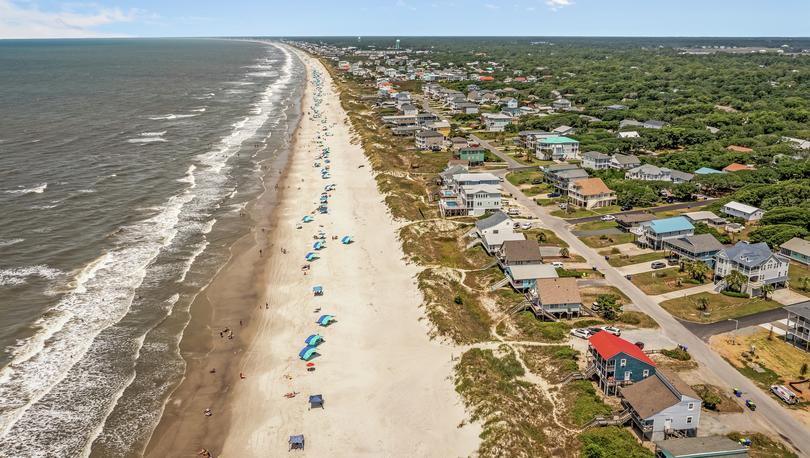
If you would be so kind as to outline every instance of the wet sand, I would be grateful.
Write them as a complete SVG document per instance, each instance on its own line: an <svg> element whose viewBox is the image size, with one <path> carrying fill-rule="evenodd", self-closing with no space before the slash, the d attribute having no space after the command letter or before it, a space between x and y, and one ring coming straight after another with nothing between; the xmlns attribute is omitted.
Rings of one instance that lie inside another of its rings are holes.
<svg viewBox="0 0 810 458"><path fill-rule="evenodd" d="M256 221L267 222L267 232L257 231L234 246L234 256L195 304L183 347L188 366L186 378L171 398L147 451L149 456L193 456L203 447L217 456L276 456L286 453L289 435L305 434L307 456L468 456L477 449L480 430L476 425L459 426L467 416L452 383L453 348L430 340L420 306L422 299L414 281L415 269L406 265L396 234L397 228L389 214L361 147L352 143L347 119L327 73L319 62L300 53L310 72L317 67L324 82L322 110L332 135L323 137L331 151L331 179L322 180L312 161L319 152L316 139L324 134L322 122L306 115L313 105L314 83L309 78L302 107L304 112L278 198L278 205L269 213L273 198L256 203ZM324 336L312 373L298 357L306 336L317 332ZM326 183L338 185L329 200L329 215L314 214L315 221L297 230L295 224L317 207L318 198ZM319 229L326 231L327 245L306 276L300 269ZM323 394L326 408L309 410L307 399L310 394ZM322 312L336 315L337 322L325 329L314 322ZM225 323L235 331L235 339L219 338L219 329ZM352 234L357 242L347 246L330 238ZM313 297L312 287L318 283L325 288L323 297ZM214 412L209 418L202 414L207 406ZM300 393L289 400L284 393ZM257 256L259 245L265 256ZM217 374L207 373L215 365Z"/></svg>

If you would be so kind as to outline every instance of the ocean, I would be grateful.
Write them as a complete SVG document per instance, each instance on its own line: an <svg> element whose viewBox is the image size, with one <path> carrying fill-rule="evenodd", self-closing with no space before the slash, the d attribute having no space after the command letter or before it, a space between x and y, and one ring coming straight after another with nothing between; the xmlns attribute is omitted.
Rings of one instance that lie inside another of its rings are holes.
<svg viewBox="0 0 810 458"><path fill-rule="evenodd" d="M185 365L177 347L189 319L189 304L228 258L228 247L250 228L243 209L264 190L262 178L269 162L281 160L299 118L305 68L287 48L255 41L200 39L0 41L0 456L136 456L142 453L172 389L181 380Z"/></svg>

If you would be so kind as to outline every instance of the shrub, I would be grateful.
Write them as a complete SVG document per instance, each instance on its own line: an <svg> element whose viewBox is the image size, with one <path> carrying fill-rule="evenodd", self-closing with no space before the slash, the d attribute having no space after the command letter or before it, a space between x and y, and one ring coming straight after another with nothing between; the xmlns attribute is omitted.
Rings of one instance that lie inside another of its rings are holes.
<svg viewBox="0 0 810 458"><path fill-rule="evenodd" d="M748 298L749 296L750 295L743 293L729 290L725 290L720 293L722 294L730 297L741 298Z"/></svg>
<svg viewBox="0 0 810 458"><path fill-rule="evenodd" d="M662 354L670 358L682 361L687 361L691 359L691 355L685 350L678 348L673 349L665 349L661 350Z"/></svg>

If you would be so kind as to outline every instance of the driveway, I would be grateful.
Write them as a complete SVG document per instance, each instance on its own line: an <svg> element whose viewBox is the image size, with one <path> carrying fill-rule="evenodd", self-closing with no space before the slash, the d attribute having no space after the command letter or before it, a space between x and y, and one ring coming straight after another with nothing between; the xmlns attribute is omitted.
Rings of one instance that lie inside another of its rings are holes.
<svg viewBox="0 0 810 458"><path fill-rule="evenodd" d="M657 261L648 261L640 263L634 264L615 268L624 275L633 275L661 269L653 269L651 266L652 263ZM662 261L666 255L663 252L660 259L658 259Z"/></svg>
<svg viewBox="0 0 810 458"><path fill-rule="evenodd" d="M551 216L531 199L523 194L506 180L502 185L507 192L511 192L524 207L541 219L541 225L553 231L574 250L602 272L609 283L623 291L637 308L651 317L661 326L658 332L672 341L687 345L693 359L701 365L704 372L712 375L714 380L723 380L727 386L736 386L749 394L749 398L758 404L757 412L748 412L753 417L770 423L772 430L778 432L802 454L810 454L810 436L804 428L802 423L795 418L793 413L779 404L767 393L763 391L749 379L741 374L712 349L697 335L683 323L673 317L656 303L654 299L645 294L629 281L615 268L609 265L606 260L569 231L570 222Z"/></svg>
<svg viewBox="0 0 810 458"><path fill-rule="evenodd" d="M667 300L689 296L704 292L713 292L715 286L712 282L706 284L684 289L669 292L654 296L650 296L657 304Z"/></svg>

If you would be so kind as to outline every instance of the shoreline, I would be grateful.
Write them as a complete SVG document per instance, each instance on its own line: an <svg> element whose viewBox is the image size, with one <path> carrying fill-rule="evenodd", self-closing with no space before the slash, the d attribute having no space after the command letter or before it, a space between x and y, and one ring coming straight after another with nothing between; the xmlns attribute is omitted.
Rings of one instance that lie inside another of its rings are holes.
<svg viewBox="0 0 810 458"><path fill-rule="evenodd" d="M299 122L294 131L276 202L270 209L265 194L255 202L256 224L251 237L242 237L231 250L234 254L195 303L187 336L180 345L187 363L186 375L167 402L164 414L146 449L146 456L194 456L203 447L216 456L266 456L286 452L288 436L303 433L312 456L468 456L478 449L480 426L467 423L467 413L452 381L454 348L429 339L420 292L415 283L416 268L405 263L395 224L380 192L364 150L353 138L351 126L329 74L319 61L297 49L289 48L303 62L307 72ZM320 224L330 237L351 234L357 241L349 246L331 240L307 276L298 269ZM212 303L245 304L231 307L230 313L252 311L233 340L221 339L210 323L221 323L222 311ZM294 228L299 219L317 205L317 197L326 183L338 184L329 201L329 212L299 230ZM320 332L327 341L319 347L315 372L308 372L297 355L307 335ZM333 179L321 180L311 160L319 152L318 137L331 149ZM318 68L323 94L320 110L329 127L310 116L315 91L312 70ZM337 315L338 322L326 329L314 325L318 309ZM309 412L308 394L324 394L326 409ZM321 283L326 291L323 298L312 298L312 285ZM293 400L283 397L286 392L299 392ZM205 418L202 410L211 407L214 415ZM218 363L217 374L208 374L209 367ZM255 249L264 246L266 255L260 258Z"/></svg>
<svg viewBox="0 0 810 458"><path fill-rule="evenodd" d="M263 283L270 247L267 232L272 233L277 223L275 212L285 196L288 167L295 150L304 109L303 102L307 91L302 90L297 102L299 119L289 133L289 143L274 160L265 162L268 166L262 178L264 188L255 199L246 205L244 212L250 219L245 233L229 247L230 256L213 275L208 284L201 289L189 307L190 319L179 342L179 350L186 365L185 373L167 398L160 419L141 452L145 456L197 456L197 451L211 443L223 443L230 425L230 412L224 407L227 395L238 376L245 349L255 337L254 315L265 300ZM222 323L235 331L233 340L220 338L218 334L223 327ZM217 415L204 417L203 410L210 407ZM307 73L302 84L306 87L309 77ZM209 373L212 368L217 370L215 374ZM239 327L240 319L245 326ZM257 253L261 248L263 255Z"/></svg>

